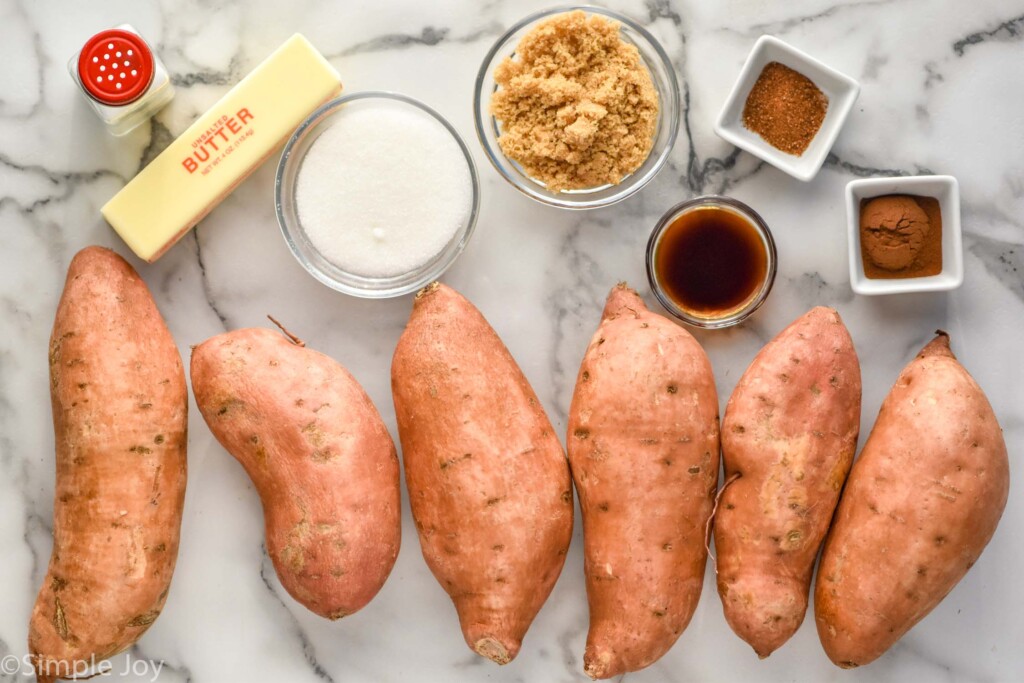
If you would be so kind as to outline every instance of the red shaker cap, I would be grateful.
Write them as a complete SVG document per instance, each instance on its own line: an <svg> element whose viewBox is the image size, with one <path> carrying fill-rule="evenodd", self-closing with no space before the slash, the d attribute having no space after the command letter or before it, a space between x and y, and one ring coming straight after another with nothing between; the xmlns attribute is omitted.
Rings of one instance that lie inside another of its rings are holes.
<svg viewBox="0 0 1024 683"><path fill-rule="evenodd" d="M78 74L84 88L93 98L103 104L116 106L127 104L137 99L148 89L154 74L154 60L151 50L143 39L135 33L120 29L109 29L96 34L88 40L80 53L78 63Z"/></svg>

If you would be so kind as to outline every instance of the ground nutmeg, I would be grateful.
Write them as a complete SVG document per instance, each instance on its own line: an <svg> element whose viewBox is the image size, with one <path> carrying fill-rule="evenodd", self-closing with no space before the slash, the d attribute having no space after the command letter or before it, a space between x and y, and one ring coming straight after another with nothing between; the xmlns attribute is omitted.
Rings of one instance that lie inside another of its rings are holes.
<svg viewBox="0 0 1024 683"><path fill-rule="evenodd" d="M811 80L802 74L778 62L770 62L763 69L746 100L743 112L743 123L745 127L757 134L774 147L784 152L798 156L803 154L822 125L828 106L828 98Z"/></svg>

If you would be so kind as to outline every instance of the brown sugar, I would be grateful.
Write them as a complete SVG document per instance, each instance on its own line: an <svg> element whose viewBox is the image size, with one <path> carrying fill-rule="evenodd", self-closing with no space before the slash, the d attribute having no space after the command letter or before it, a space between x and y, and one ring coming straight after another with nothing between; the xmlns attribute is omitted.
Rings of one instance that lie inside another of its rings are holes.
<svg viewBox="0 0 1024 683"><path fill-rule="evenodd" d="M808 147L820 128L827 112L828 98L811 80L802 74L778 62L770 62L763 69L746 100L743 112L743 123L746 128L759 135L775 148L800 157Z"/></svg>
<svg viewBox="0 0 1024 683"><path fill-rule="evenodd" d="M502 61L495 70L497 89L490 102L490 112L500 123L499 147L506 156L518 163L529 176L543 183L551 190L582 189L617 183L641 166L651 151L658 113L658 94L636 47L621 39L619 22L580 10L558 14L538 24L521 39L513 56Z"/></svg>
<svg viewBox="0 0 1024 683"><path fill-rule="evenodd" d="M876 279L887 279L931 276L942 272L942 230L941 213L938 200L934 198L908 195L886 195L862 201L860 209L860 239L863 265L866 277Z"/></svg>

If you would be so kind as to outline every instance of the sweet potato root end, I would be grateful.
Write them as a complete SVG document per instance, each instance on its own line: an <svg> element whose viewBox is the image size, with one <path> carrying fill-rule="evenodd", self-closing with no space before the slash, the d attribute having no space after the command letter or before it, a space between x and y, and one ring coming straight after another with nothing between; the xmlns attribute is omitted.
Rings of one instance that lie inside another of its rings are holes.
<svg viewBox="0 0 1024 683"><path fill-rule="evenodd" d="M491 660L500 665L508 664L514 657L514 653L510 653L508 649L503 644L493 637L485 637L479 639L473 644L473 648L478 654Z"/></svg>
<svg viewBox="0 0 1024 683"><path fill-rule="evenodd" d="M592 679L596 680L610 678L617 673L610 668L612 657L611 652L603 651L599 653L595 652L593 648L588 647L584 655L584 672Z"/></svg>

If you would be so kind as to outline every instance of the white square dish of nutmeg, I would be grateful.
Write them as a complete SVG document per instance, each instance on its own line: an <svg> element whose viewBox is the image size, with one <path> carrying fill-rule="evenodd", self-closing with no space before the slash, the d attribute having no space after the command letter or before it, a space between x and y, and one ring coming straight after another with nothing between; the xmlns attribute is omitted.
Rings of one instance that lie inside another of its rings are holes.
<svg viewBox="0 0 1024 683"><path fill-rule="evenodd" d="M805 182L812 180L822 166L858 96L860 87L857 81L774 36L764 35L758 39L747 58L714 126L715 133L728 142L765 161L793 177Z"/></svg>
<svg viewBox="0 0 1024 683"><path fill-rule="evenodd" d="M964 271L958 184L953 176L911 176L862 179L847 183L846 194L851 287L857 294L872 295L953 290L962 284Z"/></svg>

